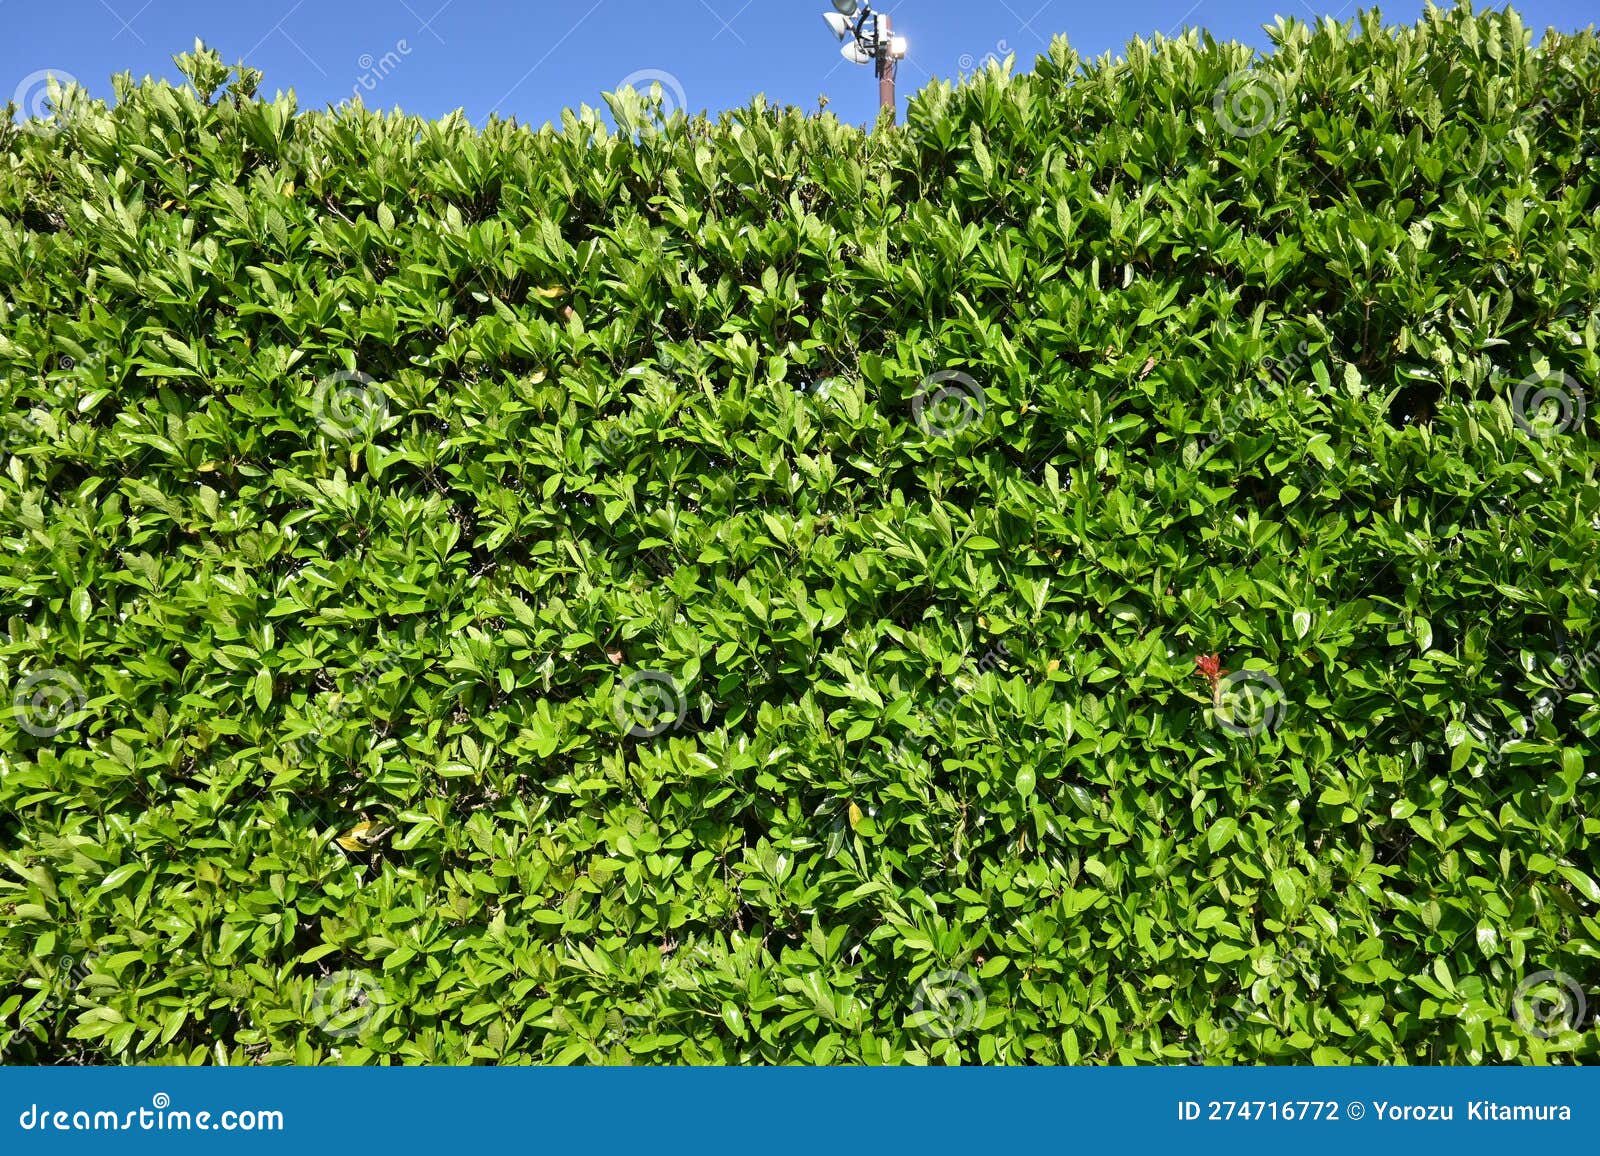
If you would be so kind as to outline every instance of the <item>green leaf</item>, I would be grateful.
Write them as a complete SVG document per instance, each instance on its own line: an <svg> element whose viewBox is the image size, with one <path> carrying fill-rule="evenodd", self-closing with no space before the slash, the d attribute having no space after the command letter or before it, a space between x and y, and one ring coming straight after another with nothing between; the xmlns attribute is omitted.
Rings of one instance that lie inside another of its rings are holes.
<svg viewBox="0 0 1600 1156"><path fill-rule="evenodd" d="M271 672L265 669L260 669L254 678L253 691L254 701L259 709L265 710L271 705L274 683Z"/></svg>
<svg viewBox="0 0 1600 1156"><path fill-rule="evenodd" d="M141 868L141 864L129 863L118 867L106 874L99 884L98 891L105 892L115 890L137 874Z"/></svg>
<svg viewBox="0 0 1600 1156"><path fill-rule="evenodd" d="M1566 880L1588 900L1592 903L1600 903L1600 885L1588 875L1574 867L1563 865L1559 865L1556 872Z"/></svg>

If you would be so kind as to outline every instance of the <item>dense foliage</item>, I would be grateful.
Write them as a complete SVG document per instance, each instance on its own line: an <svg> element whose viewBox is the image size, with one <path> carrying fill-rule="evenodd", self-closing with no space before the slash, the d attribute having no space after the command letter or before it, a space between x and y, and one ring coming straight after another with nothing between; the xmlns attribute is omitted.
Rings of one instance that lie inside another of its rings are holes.
<svg viewBox="0 0 1600 1156"><path fill-rule="evenodd" d="M1600 503L1592 390L1600 380L1600 46L1592 35L1531 37L1514 14L1454 10L1407 27L1282 21L1265 57L1194 34L1085 63L1060 39L1026 76L998 65L916 95L906 125L868 132L759 101L712 123L628 90L543 131L364 111L304 112L204 49L180 58L188 86L119 78L111 108L65 90L47 120L0 125L0 537L6 554L0 761L5 1059L14 1062L1564 1062L1600 1051L1584 1002L1600 982L1600 818L1587 816L1600 772Z"/></svg>

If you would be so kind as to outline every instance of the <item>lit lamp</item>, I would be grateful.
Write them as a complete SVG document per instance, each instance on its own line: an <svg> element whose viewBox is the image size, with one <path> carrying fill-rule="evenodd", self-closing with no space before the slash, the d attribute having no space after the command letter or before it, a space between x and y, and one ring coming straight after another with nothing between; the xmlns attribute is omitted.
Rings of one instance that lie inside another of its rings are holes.
<svg viewBox="0 0 1600 1156"><path fill-rule="evenodd" d="M896 78L898 61L908 54L907 38L892 34L891 21L889 15L873 13L869 3L859 3L855 0L832 0L834 11L822 14L831 32L842 42L840 51L846 60L859 65L874 64L880 92L880 107L889 111L892 120L896 108Z"/></svg>

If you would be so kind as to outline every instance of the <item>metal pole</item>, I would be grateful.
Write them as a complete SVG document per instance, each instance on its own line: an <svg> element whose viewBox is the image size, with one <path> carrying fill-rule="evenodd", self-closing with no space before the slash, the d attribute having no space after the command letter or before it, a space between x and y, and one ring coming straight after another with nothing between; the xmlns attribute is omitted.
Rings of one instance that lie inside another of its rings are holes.
<svg viewBox="0 0 1600 1156"><path fill-rule="evenodd" d="M897 109L896 88L897 61L893 56L891 18L886 14L878 14L876 18L876 69L879 82L880 109L889 111L891 123L894 121Z"/></svg>

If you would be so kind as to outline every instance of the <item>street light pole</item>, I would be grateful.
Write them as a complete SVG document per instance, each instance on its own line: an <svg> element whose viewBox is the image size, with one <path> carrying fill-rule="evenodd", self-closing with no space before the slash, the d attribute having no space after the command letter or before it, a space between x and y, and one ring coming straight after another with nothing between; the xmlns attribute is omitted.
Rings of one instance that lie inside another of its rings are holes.
<svg viewBox="0 0 1600 1156"><path fill-rule="evenodd" d="M897 109L896 86L898 59L893 52L893 41L890 15L881 14L877 16L878 25L876 69L879 83L880 111L887 109L891 124L895 120Z"/></svg>
<svg viewBox="0 0 1600 1156"><path fill-rule="evenodd" d="M860 65L872 63L879 83L880 113L887 111L892 124L897 111L896 83L899 60L906 56L908 48L905 38L893 34L890 16L873 12L869 3L862 3L857 0L833 0L834 11L822 14L834 36L842 42L841 53L847 60Z"/></svg>

